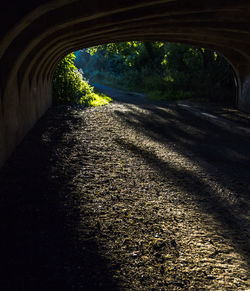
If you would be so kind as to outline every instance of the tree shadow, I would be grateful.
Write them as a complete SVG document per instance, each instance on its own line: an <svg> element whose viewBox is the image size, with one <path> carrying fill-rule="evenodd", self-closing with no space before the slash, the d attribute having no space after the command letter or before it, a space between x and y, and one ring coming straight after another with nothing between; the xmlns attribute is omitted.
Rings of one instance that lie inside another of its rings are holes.
<svg viewBox="0 0 250 291"><path fill-rule="evenodd" d="M129 105L127 105L128 111L124 112L116 111L116 113L121 118L121 122L125 122L136 130L141 132L145 135L158 142L165 145L173 145L175 151L196 161L203 167L204 171L213 177L223 186L235 192L240 192L243 204L249 204L250 200L248 188L250 185L249 177L250 173L249 161L250 163L249 148L250 138L230 133L206 121L196 118L191 114L183 110L175 109L175 114L166 108L162 108L157 106L140 106L148 111L142 113ZM233 183L228 184L228 177ZM220 174L220 167L222 170Z"/></svg>
<svg viewBox="0 0 250 291"><path fill-rule="evenodd" d="M2 270L0 282L1 290L28 290L118 290L109 270L107 260L98 251L98 246L95 240L95 229L86 235L86 240L81 239L77 230L80 226L79 202L80 196L72 185L72 180L81 167L76 163L75 167L66 164L66 157L71 155L74 150L75 139L69 133L78 126L79 120L73 116L69 109L62 107L53 108L40 120L36 126L27 136L0 172L1 194L0 198L1 202L1 262ZM85 149L83 144L80 155L85 155Z"/></svg>
<svg viewBox="0 0 250 291"><path fill-rule="evenodd" d="M121 123L125 123L137 131L160 144L172 147L174 151L197 163L201 167L204 174L209 176L211 180L216 181L222 189L222 194L215 190L199 176L195 176L191 171L171 167L167 162L160 159L155 155L142 148L138 147L138 145L126 142L118 138L117 143L121 146L129 150L142 158L161 175L169 179L178 187L185 191L188 191L202 211L211 213L222 225L226 229L230 230L232 241L243 255L250 266L250 255L249 243L247 249L246 247L249 240L249 227L250 223L248 214L250 202L249 192L250 190L250 166L249 147L250 139L239 136L228 132L179 109L171 110L167 107L140 105L140 108L130 104L126 104L127 112L116 111L116 115L120 118ZM182 184L176 183L182 179ZM229 191L231 196L227 196ZM243 239L243 243L239 242Z"/></svg>

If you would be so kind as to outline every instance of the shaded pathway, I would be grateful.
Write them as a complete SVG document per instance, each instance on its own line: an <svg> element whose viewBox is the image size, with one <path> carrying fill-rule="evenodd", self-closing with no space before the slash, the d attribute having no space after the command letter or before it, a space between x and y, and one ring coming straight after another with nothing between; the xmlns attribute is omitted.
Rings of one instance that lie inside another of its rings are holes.
<svg viewBox="0 0 250 291"><path fill-rule="evenodd" d="M129 290L182 290L203 288L213 290L245 290L250 287L249 276L249 227L250 223L249 208L250 174L249 139L230 134L171 105L137 104L132 95L114 92L119 99L108 106L92 109L83 109L79 107L53 107L27 137L0 173L1 191L1 236L2 264L6 273L1 280L1 290Z"/></svg>

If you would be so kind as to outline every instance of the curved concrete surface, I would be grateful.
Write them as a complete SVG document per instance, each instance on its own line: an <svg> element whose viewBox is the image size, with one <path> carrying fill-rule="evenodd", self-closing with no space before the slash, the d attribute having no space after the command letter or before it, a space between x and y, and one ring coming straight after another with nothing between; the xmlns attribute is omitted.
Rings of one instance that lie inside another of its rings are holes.
<svg viewBox="0 0 250 291"><path fill-rule="evenodd" d="M75 0L27 0L21 1L15 0L10 2L6 1L1 4L0 33L0 166L25 134L52 103L51 88L51 77L56 64L63 56L72 51L82 48L109 42L133 40L161 40L185 43L210 48L218 51L224 55L234 68L237 78L239 89L238 105L240 109L250 113L250 2L246 0L213 0L207 1L185 0L106 0L79 1Z"/></svg>

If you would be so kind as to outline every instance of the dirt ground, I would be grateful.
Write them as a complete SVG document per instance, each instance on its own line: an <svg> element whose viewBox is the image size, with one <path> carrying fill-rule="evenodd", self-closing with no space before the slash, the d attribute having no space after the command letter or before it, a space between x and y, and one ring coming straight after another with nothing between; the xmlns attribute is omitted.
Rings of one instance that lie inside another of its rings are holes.
<svg viewBox="0 0 250 291"><path fill-rule="evenodd" d="M250 190L250 139L229 133L171 105L165 105L133 102L134 96L121 96L118 100L105 107L84 109L76 106L62 106L51 108L25 139L0 172L1 194L1 263L3 267L1 274L1 290L142 290L248 290L250 286L250 250L249 246L250 232L249 196Z"/></svg>

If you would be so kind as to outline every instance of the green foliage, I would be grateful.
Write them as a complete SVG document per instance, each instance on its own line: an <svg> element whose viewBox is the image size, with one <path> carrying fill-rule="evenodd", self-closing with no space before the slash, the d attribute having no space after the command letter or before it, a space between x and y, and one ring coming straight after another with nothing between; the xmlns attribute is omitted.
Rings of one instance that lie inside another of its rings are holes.
<svg viewBox="0 0 250 291"><path fill-rule="evenodd" d="M69 104L78 103L82 105L89 106L96 106L103 105L108 103L112 100L105 95L94 92L94 87L90 86L86 79L84 79L82 74L80 70L74 65L75 57L74 53L71 53L59 62L54 73L53 80L53 95L54 99L57 104Z"/></svg>
<svg viewBox="0 0 250 291"><path fill-rule="evenodd" d="M234 104L235 93L233 72L230 66L225 59L216 52L201 48L179 44L159 42L144 42L132 41L121 43L112 43L91 48L77 52L77 59L76 63L87 75L91 82L109 85L124 89L141 91L148 94L152 98L156 98L157 94L166 100L193 99Z"/></svg>

